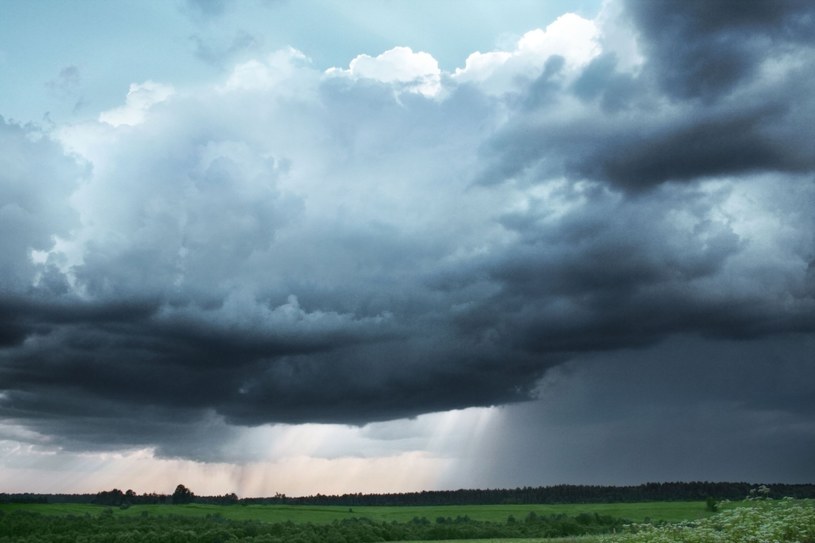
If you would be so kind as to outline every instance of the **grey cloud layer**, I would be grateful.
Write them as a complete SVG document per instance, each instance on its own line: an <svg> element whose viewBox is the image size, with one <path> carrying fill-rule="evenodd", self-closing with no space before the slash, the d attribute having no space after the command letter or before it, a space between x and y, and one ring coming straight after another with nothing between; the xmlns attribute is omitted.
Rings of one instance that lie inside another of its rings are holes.
<svg viewBox="0 0 815 543"><path fill-rule="evenodd" d="M59 137L78 157L27 127L1 122L0 245L0 416L53 437L70 448L153 444L169 454L205 457L193 444L207 438L191 432L186 450L178 438L192 421L222 420L239 426L276 422L339 422L361 424L453 408L510 403L531 398L544 372L584 351L606 352L657 344L679 334L742 340L815 332L815 162L808 127L815 125L812 46L804 40L808 5L780 4L772 16L711 19L699 28L695 4L664 5L676 15L669 32L659 32L651 3L632 4L627 15L637 24L646 61L639 72L625 71L612 51L599 55L570 80L562 57L541 58L539 74L513 93L487 95L476 83L450 85L447 95L436 100L373 80L324 77L289 54L235 68L233 85L173 96L152 106L141 125L112 127L100 122L74 127ZM667 43L680 37L688 46L673 50ZM723 64L733 69L704 79ZM782 403L784 393L776 392L767 401ZM731 47L712 52L723 39Z"/></svg>
<svg viewBox="0 0 815 543"><path fill-rule="evenodd" d="M802 45L812 47L812 33L815 28L815 8L804 0L782 0L770 3L753 0L741 3L737 10L729 2L697 2L632 0L629 4L631 14L643 36L650 67L664 92L676 98L701 98L707 100L719 100L737 90L739 86L752 81L767 60L771 62Z"/></svg>
<svg viewBox="0 0 815 543"><path fill-rule="evenodd" d="M728 2L629 2L628 16L635 22L646 61L637 74L618 70L616 54L610 51L594 59L570 89L582 103L577 106L565 98L544 100L540 106L509 123L487 148L496 156L481 182L493 183L527 174L538 175L562 174L575 179L588 178L606 181L631 192L669 181L692 181L700 178L768 171L785 172L812 172L815 156L809 143L810 125L815 113L811 99L813 59L812 35L815 23L812 5L804 2L747 2L736 11ZM531 85L527 102L537 104L541 85Z"/></svg>

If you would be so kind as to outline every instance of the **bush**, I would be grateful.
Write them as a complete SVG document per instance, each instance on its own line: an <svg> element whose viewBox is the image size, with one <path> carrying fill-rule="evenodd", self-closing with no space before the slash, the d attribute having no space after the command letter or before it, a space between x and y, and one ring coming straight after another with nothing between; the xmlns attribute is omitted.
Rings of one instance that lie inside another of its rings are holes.
<svg viewBox="0 0 815 543"><path fill-rule="evenodd" d="M748 543L769 542L780 543L811 542L815 541L815 507L810 503L787 499L777 501L753 501L744 506L727 510L700 521L656 526L646 524L629 526L626 533L603 538L600 543Z"/></svg>

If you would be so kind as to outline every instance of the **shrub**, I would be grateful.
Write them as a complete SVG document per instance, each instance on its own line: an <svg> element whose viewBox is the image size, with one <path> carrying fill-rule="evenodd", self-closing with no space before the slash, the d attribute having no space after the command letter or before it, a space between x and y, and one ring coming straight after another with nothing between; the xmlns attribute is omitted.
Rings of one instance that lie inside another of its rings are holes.
<svg viewBox="0 0 815 543"><path fill-rule="evenodd" d="M757 543L766 542L781 543L810 542L815 541L815 507L810 503L787 499L777 501L752 501L747 505L727 510L700 521L656 526L645 524L629 526L627 532L602 538L600 543Z"/></svg>

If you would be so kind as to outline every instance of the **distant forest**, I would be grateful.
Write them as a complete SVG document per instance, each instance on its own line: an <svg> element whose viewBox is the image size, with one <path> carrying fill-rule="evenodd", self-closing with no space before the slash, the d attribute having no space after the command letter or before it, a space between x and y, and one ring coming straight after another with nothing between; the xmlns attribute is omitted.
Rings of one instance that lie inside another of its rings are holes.
<svg viewBox="0 0 815 543"><path fill-rule="evenodd" d="M234 493L218 496L196 496L192 490L180 484L171 495L153 493L137 494L131 490L123 491L115 489L94 494L54 494L0 493L0 503L89 503L110 506L123 506L143 504L176 504L180 503L231 504L374 506L412 506L530 504L613 503L659 501L693 501L711 498L718 500L740 500L757 493L759 487L761 497L778 498L784 497L803 498L815 498L815 484L769 484L761 485L742 482L671 482L667 483L649 483L633 486L560 485L541 487L526 487L511 489L477 489L446 491L428 491L404 493L372 494L317 495L301 497L289 497L283 494L262 498L240 498Z"/></svg>

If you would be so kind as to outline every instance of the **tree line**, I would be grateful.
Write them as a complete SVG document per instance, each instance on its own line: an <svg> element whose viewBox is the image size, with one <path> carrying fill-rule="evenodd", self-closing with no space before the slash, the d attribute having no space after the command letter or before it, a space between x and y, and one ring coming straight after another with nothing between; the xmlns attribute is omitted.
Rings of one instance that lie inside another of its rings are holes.
<svg viewBox="0 0 815 543"><path fill-rule="evenodd" d="M759 485L745 482L667 482L625 486L577 485L561 485L507 489L468 489L401 493L322 495L291 497L279 493L271 497L253 498L240 498L234 493L215 496L199 496L183 485L178 485L172 494L145 493L138 494L131 490L114 489L93 494L0 494L0 503L92 503L108 506L123 506L143 504L168 504L199 503L224 505L237 504L369 506L400 506L531 504L610 503L623 503L657 501L699 501L711 498L718 500L740 500L750 495ZM768 489L767 498L815 498L815 484L778 484L760 485Z"/></svg>
<svg viewBox="0 0 815 543"><path fill-rule="evenodd" d="M426 491L406 493L323 495L300 497L290 497L279 495L269 498L243 498L241 502L256 504L289 504L294 505L385 506L484 505L515 504L626 503L657 501L699 501L711 498L718 500L742 500L760 486L770 489L766 497L773 498L791 497L796 498L815 498L815 484L774 484L760 485L742 482L668 482L625 486L579 485L561 485L534 487L520 487L512 489L464 489L448 491Z"/></svg>

